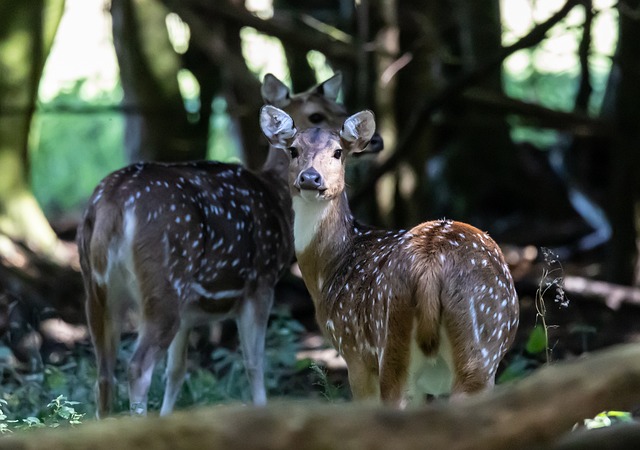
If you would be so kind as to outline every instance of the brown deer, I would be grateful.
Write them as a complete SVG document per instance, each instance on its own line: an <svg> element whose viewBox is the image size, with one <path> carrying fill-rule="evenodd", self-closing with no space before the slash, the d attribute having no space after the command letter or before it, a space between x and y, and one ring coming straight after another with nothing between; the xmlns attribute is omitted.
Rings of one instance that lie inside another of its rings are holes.
<svg viewBox="0 0 640 450"><path fill-rule="evenodd" d="M351 389L355 399L375 398L400 408L406 401L421 402L426 393L437 395L450 392L453 398L492 388L498 365L513 341L518 323L518 301L511 275L500 249L487 234L467 224L448 220L429 221L408 230L390 231L374 229L360 224L352 216L344 189L345 159L347 155L361 151L372 137L375 121L372 112L364 111L349 117L339 131L314 128L297 131L291 116L272 106L264 106L261 113L261 128L273 146L287 150L290 156L289 184L294 212L294 244L299 266L316 308L316 318L325 335L346 361Z"/></svg>
<svg viewBox="0 0 640 450"><path fill-rule="evenodd" d="M130 306L137 306L139 313L137 346L128 368L130 410L132 414L146 414L148 390L155 362L168 350L165 391L160 413L166 415L172 411L185 375L189 330L196 325L235 316L253 401L258 406L266 403L263 370L265 332L273 299L274 285L293 259L291 201L287 185L288 157L279 150L270 148L262 170L255 173L238 165L215 162L197 162L180 164L138 163L112 173L102 180L91 197L78 232L78 245L86 295L86 313L97 360L98 376L96 389L97 417L103 417L111 411L114 392L114 371L123 314ZM342 105L336 102L342 76L337 75L302 94L291 95L287 87L270 74L265 77L262 92L265 101L286 109L304 126L337 127L347 115Z"/></svg>

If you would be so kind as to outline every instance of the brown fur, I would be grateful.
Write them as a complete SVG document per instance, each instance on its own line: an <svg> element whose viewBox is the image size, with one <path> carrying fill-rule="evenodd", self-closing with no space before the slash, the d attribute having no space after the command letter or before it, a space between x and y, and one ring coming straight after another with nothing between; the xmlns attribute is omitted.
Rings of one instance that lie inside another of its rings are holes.
<svg viewBox="0 0 640 450"><path fill-rule="evenodd" d="M172 410L185 373L189 329L198 324L227 317L236 318L253 399L256 404L265 404L266 395L263 379L264 336L272 303L274 286L293 259L291 201L286 183L288 160L281 151L271 148L261 172L253 172L237 165L203 161L181 164L137 163L106 176L95 190L78 231L78 246L87 299L87 317L98 364L97 413L101 418L111 411L114 388L114 373L123 312L130 304L130 296L139 307L138 343L128 368L130 407L134 414L146 414L150 374L157 359L168 350L165 396L160 413L166 414ZM264 100L276 101L302 123L333 127L346 116L344 108L335 102L341 78L337 76L303 94L291 96L289 90L272 75L265 77Z"/></svg>
<svg viewBox="0 0 640 450"><path fill-rule="evenodd" d="M414 342L425 357L443 357L453 376L451 391L457 397L492 387L498 364L514 340L518 319L518 303L511 276L498 246L487 234L467 224L443 220L423 223L408 231L392 231L378 230L358 224L351 214L344 190L344 168L346 152L359 152L369 139L375 125L371 113L363 112L348 118L340 132L312 129L292 134L278 125L286 123L285 114L265 106L263 129L273 144L295 149L290 165L289 183L296 220L294 227L297 257L302 274L316 307L316 317L326 336L347 362L351 387L355 398L379 397L387 404L401 406L410 381L417 383L418 373L410 373Z"/></svg>

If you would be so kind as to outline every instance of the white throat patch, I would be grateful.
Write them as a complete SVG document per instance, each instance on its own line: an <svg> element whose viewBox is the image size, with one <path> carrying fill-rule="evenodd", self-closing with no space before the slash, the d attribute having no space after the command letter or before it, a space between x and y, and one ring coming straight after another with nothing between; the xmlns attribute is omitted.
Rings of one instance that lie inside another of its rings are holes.
<svg viewBox="0 0 640 450"><path fill-rule="evenodd" d="M292 203L294 214L294 243L296 253L300 254L305 250L313 239L317 232L318 227L327 213L330 201L317 199L307 200L297 195L292 198Z"/></svg>

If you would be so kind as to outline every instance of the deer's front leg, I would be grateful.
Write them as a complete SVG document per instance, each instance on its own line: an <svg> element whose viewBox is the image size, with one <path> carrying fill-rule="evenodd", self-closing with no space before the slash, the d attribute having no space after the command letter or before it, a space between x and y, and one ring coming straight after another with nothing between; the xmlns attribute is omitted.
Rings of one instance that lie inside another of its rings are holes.
<svg viewBox="0 0 640 450"><path fill-rule="evenodd" d="M244 298L236 319L245 367L250 384L253 403L260 406L266 404L266 393L264 381L264 360L266 331L270 312L273 301L273 288L259 289Z"/></svg>

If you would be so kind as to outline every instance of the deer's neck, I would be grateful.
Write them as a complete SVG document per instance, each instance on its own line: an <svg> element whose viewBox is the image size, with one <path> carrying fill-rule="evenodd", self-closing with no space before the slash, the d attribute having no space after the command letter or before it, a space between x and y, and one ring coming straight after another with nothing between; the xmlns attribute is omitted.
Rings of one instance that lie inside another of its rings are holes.
<svg viewBox="0 0 640 450"><path fill-rule="evenodd" d="M331 276L331 270L334 264L351 245L355 233L353 217L348 205L346 194L342 193L338 198L328 201L307 201L299 196L293 197L294 223L294 237L295 249L300 269L306 284L314 300L318 299L324 282Z"/></svg>

